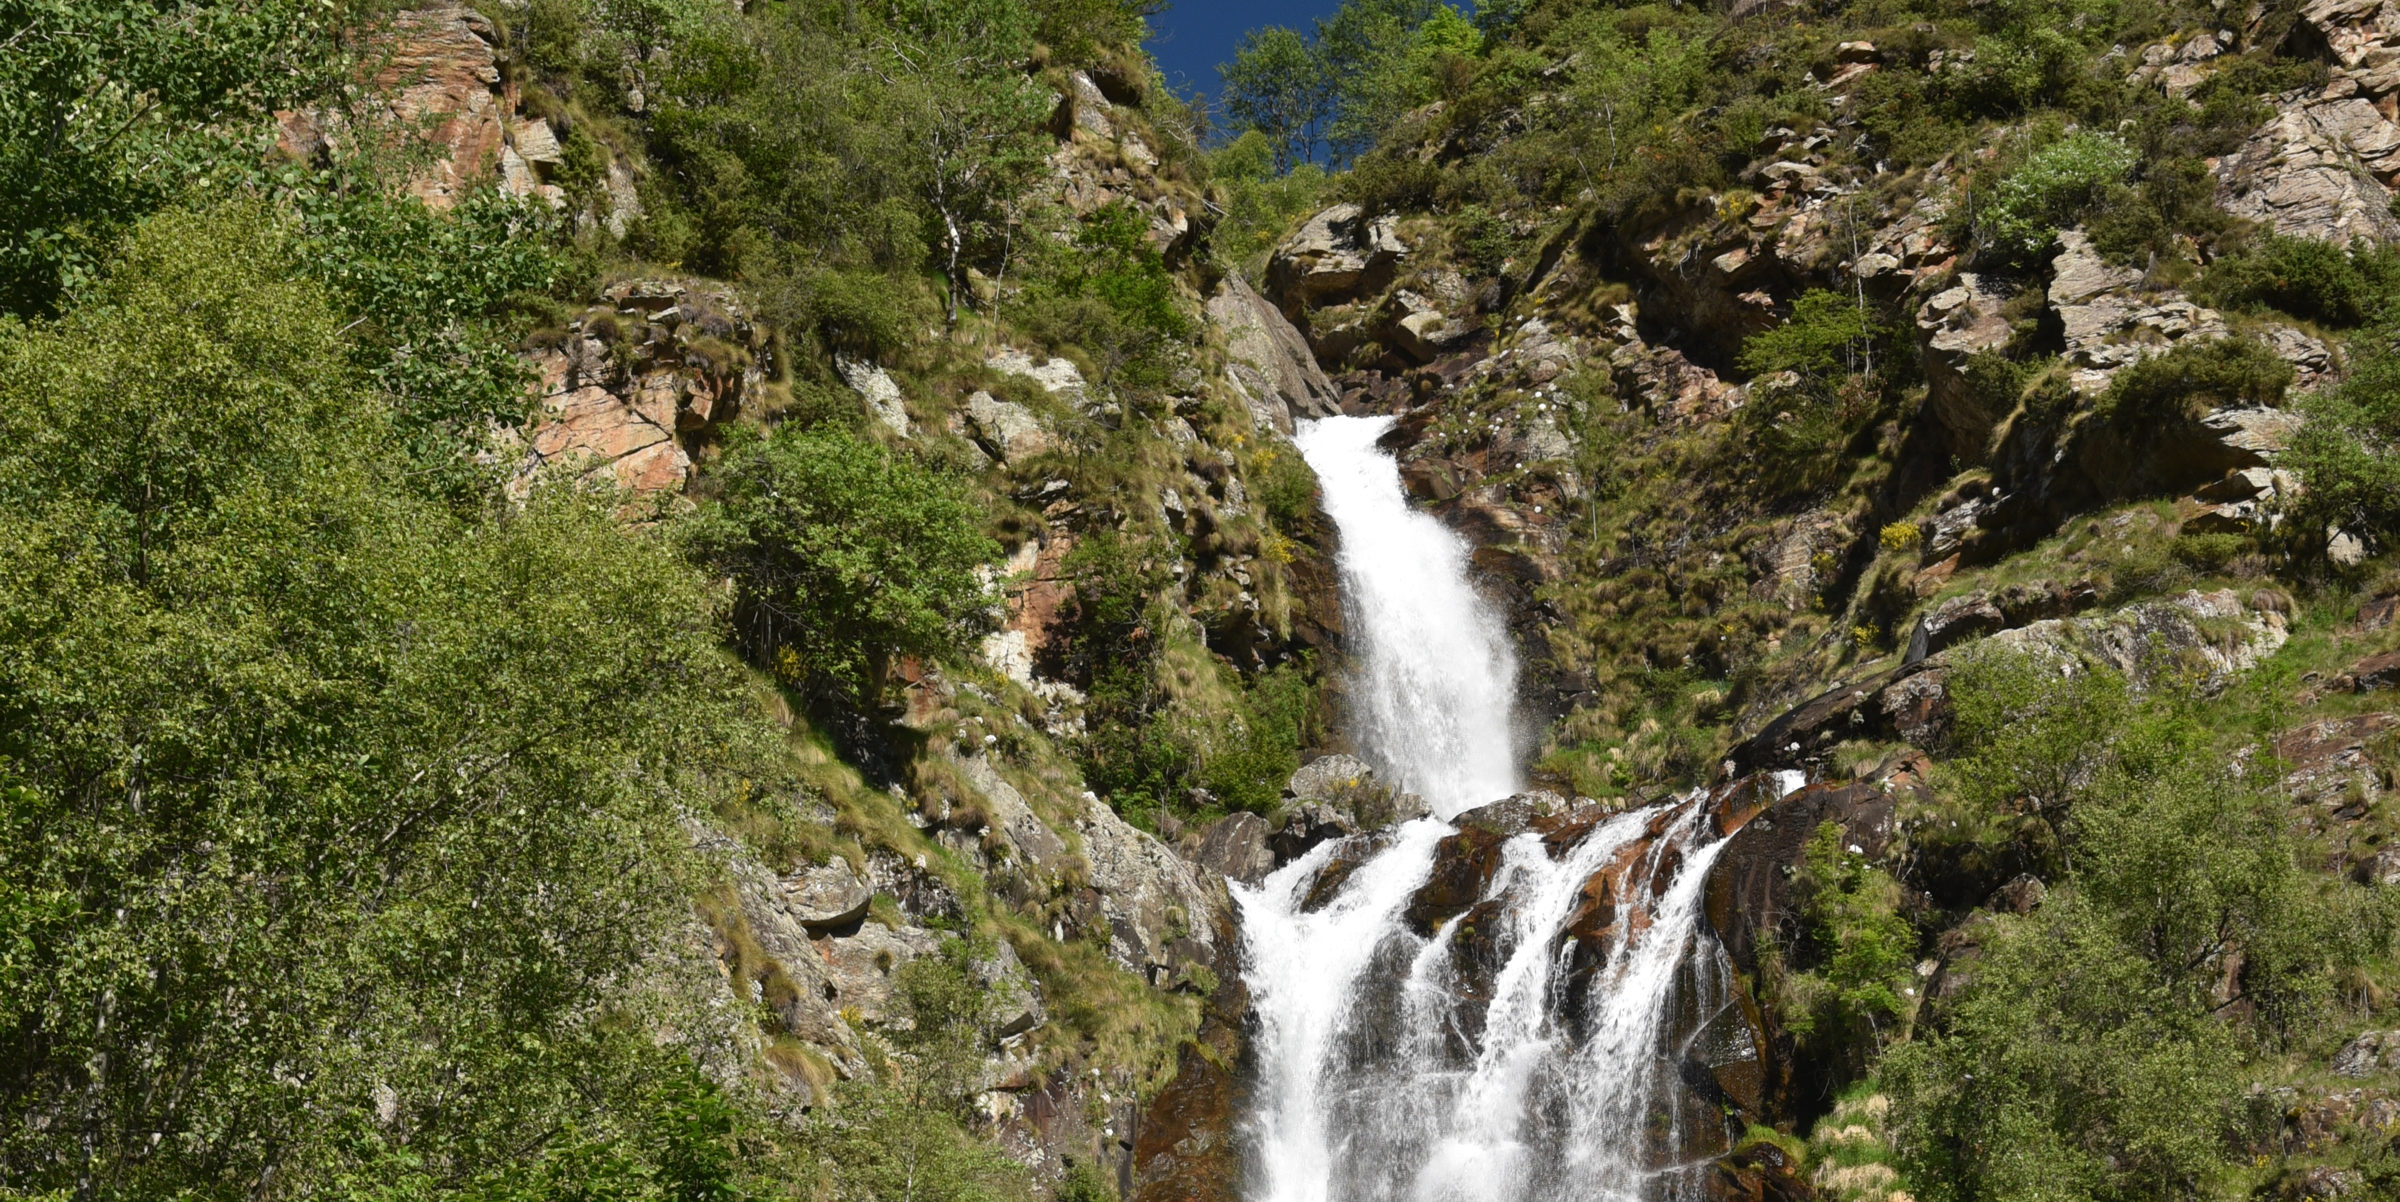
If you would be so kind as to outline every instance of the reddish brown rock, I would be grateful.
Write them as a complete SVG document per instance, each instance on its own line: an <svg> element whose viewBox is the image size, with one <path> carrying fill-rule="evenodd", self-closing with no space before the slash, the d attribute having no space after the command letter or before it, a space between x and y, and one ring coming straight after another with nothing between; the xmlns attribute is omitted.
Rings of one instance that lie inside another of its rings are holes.
<svg viewBox="0 0 2400 1202"><path fill-rule="evenodd" d="M1406 921L1421 935L1429 935L1444 922L1462 914L1480 900L1501 863L1506 835L1489 827L1462 825L1459 832L1443 839L1436 849L1431 876L1411 899L1404 913Z"/></svg>
<svg viewBox="0 0 2400 1202"><path fill-rule="evenodd" d="M1143 1114L1134 1148L1135 1182L1131 1202L1232 1202L1241 1196L1241 1157L1233 1139L1241 1096L1233 1069L1220 1049L1193 1040L1180 1049L1177 1074Z"/></svg>
<svg viewBox="0 0 2400 1202"><path fill-rule="evenodd" d="M2400 689L2400 650L2369 657L2356 663L2346 675L2350 681L2352 690L2359 693Z"/></svg>
<svg viewBox="0 0 2400 1202"><path fill-rule="evenodd" d="M1756 971L1760 932L1779 928L1791 911L1794 870L1804 860L1806 844L1821 824L1832 821L1843 828L1847 842L1871 859L1881 856L1892 837L1895 809L1892 797L1882 789L1864 782L1813 784L1794 791L1760 813L1738 831L1711 867L1705 894L1705 915L1737 967L1744 972Z"/></svg>
<svg viewBox="0 0 2400 1202"><path fill-rule="evenodd" d="M541 197L555 205L563 203L563 192L547 181L562 159L557 137L544 120L520 117L515 90L500 69L501 34L481 12L456 0L437 0L400 10L366 59L370 87L382 104L368 119L372 128L395 138L421 138L432 150L408 184L408 192L436 209L446 209L477 187L495 183L512 195ZM355 133L347 116L323 110L277 113L279 150L292 158L311 160Z"/></svg>

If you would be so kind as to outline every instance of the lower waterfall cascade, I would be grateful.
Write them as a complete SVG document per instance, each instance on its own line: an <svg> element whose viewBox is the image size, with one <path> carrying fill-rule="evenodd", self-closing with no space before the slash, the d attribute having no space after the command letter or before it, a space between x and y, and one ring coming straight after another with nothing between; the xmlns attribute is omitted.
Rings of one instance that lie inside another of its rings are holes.
<svg viewBox="0 0 2400 1202"><path fill-rule="evenodd" d="M1250 1202L1543 1202L1568 1199L1663 1200L1683 1195L1699 1164L1684 1153L1687 1124L1718 1122L1713 1105L1695 1105L1677 1069L1732 1002L1732 968L1701 924L1701 889L1723 840L1700 793L1656 806L1498 837L1497 860L1473 905L1436 915L1417 903L1445 849L1479 836L1452 821L1521 788L1511 711L1515 667L1504 625L1469 581L1466 543L1405 499L1395 460L1376 445L1393 418L1336 417L1305 424L1297 437L1340 535L1339 567L1353 650L1352 739L1391 784L1422 795L1435 816L1317 846L1250 888L1234 883L1254 1025L1255 1079L1242 1128Z"/></svg>

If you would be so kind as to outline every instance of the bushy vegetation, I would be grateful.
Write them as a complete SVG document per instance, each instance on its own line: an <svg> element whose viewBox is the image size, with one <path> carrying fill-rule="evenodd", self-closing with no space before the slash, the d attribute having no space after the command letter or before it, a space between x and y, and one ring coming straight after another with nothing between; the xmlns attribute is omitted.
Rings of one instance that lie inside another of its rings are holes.
<svg viewBox="0 0 2400 1202"><path fill-rule="evenodd" d="M731 1183L738 1166L710 1150L714 1092L687 1054L651 1043L634 1015L673 996L636 986L677 922L689 859L677 815L752 737L735 679L711 636L709 586L656 539L624 536L603 499L544 487L520 510L458 509L414 486L402 422L358 369L329 298L301 269L307 238L265 210L237 208L151 217L57 319L0 327L7 624L5 876L0 876L0 1035L12 1050L0 1075L0 1173L14 1186L113 1198L282 1191L281 1182L353 1182L359 1196L404 1198L416 1190L642 1182L664 1194Z"/></svg>
<svg viewBox="0 0 2400 1202"><path fill-rule="evenodd" d="M992 599L975 572L997 552L982 532L962 485L834 424L750 438L728 454L715 478L718 495L684 530L693 554L735 582L734 629L749 655L787 684L806 690L827 718L871 708L893 656L917 656L932 662L964 655Z"/></svg>
<svg viewBox="0 0 2400 1202"><path fill-rule="evenodd" d="M2389 948L2391 921L2354 887L2305 871L2285 830L2281 801L2226 768L2196 699L2169 693L2136 698L2106 669L2072 669L2035 657L1987 651L1954 680L1960 748L1956 799L1971 829L2017 816L2039 820L2050 891L2034 914L1986 919L1964 990L1883 1061L1904 1161L1921 1193L1940 1198L2043 1197L2153 1198L2203 1196L2215 1191L2251 1121L2243 1102L2246 1072L2319 1017L2341 972Z"/></svg>
<svg viewBox="0 0 2400 1202"><path fill-rule="evenodd" d="M2294 369L2269 348L2249 338L2183 339L2164 353L2144 359L2118 372L2095 408L2102 416L2135 422L2195 419L2221 407L2280 405L2295 376Z"/></svg>
<svg viewBox="0 0 2400 1202"><path fill-rule="evenodd" d="M169 0L118 0L91 4L18 3L0 11L0 118L0 312L47 312L66 292L91 282L118 237L141 216L173 202L189 188L224 185L259 174L257 124L277 108L315 96L334 84L345 61L336 31L350 23L358 6L301 0L272 0L230 5L195 5Z"/></svg>

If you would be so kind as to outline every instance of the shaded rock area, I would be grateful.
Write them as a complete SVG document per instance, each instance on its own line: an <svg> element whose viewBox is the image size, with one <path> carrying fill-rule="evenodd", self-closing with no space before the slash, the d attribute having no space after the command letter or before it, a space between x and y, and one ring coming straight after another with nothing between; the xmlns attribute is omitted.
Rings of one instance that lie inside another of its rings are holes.
<svg viewBox="0 0 2400 1202"><path fill-rule="evenodd" d="M1320 211L1277 247L1268 265L1266 291L1296 323L1309 308L1345 303L1388 286L1409 249L1398 238L1394 221L1388 217L1368 217L1357 204L1341 204ZM1320 345L1319 359L1340 357L1325 355Z"/></svg>
<svg viewBox="0 0 2400 1202"><path fill-rule="evenodd" d="M1242 1197L1244 1158L1235 1134L1245 1106L1249 1076L1247 1030L1249 1000L1241 979L1238 939L1229 914L1221 916L1214 943L1218 955L1212 966L1219 984L1209 998L1198 1035L1178 1048L1176 1076L1141 1112L1132 1147L1129 1172L1120 1186L1129 1202L1219 1202Z"/></svg>

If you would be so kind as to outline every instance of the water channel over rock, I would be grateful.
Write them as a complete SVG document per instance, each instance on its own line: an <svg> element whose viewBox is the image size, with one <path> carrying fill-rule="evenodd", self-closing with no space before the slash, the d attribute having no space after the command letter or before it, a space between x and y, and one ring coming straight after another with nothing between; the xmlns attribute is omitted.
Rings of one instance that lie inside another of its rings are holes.
<svg viewBox="0 0 2400 1202"><path fill-rule="evenodd" d="M1705 1158L1724 1146L1722 1090L1693 1067L1755 1060L1725 954L1702 921L1703 885L1726 834L1705 794L1622 813L1522 788L1512 707L1515 667L1503 623L1469 580L1467 544L1405 499L1394 459L1376 445L1392 419L1341 417L1306 424L1297 437L1340 534L1339 566L1353 647L1352 740L1392 787L1421 795L1433 816L1315 846L1252 888L1235 884L1252 1010L1256 1075L1241 1133L1251 1202L1658 1200L1692 1194Z"/></svg>

